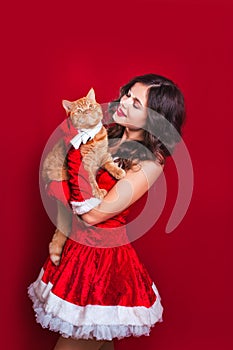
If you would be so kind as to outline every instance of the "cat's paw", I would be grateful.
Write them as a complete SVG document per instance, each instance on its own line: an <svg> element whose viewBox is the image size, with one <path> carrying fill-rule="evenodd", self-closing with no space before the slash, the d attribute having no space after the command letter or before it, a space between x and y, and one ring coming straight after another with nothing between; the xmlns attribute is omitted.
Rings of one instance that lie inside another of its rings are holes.
<svg viewBox="0 0 233 350"><path fill-rule="evenodd" d="M106 196L107 192L105 189L96 189L93 191L93 195L97 198L102 199Z"/></svg>
<svg viewBox="0 0 233 350"><path fill-rule="evenodd" d="M112 174L116 179L123 179L121 178L125 177L126 173L123 169L119 168L115 168Z"/></svg>
<svg viewBox="0 0 233 350"><path fill-rule="evenodd" d="M103 165L103 169L104 167L114 178L118 179L118 180L123 178L126 174L125 170L124 170L118 166L117 165L117 164L111 161L107 162Z"/></svg>

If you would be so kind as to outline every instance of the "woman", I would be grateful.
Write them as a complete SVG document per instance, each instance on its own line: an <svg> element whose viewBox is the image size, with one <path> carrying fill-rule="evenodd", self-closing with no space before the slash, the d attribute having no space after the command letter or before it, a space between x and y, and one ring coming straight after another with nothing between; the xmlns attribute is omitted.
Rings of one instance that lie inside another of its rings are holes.
<svg viewBox="0 0 233 350"><path fill-rule="evenodd" d="M113 339L134 336L148 335L152 326L157 322L162 322L163 309L160 296L156 287L126 237L125 227L129 207L146 193L150 187L162 173L166 157L171 155L175 145L180 140L181 130L185 115L183 94L171 80L158 75L148 74L133 79L121 88L119 100L115 101L110 106L114 123L108 129L110 151L118 158L119 163L126 171L126 176L117 182L106 171L100 170L97 176L98 183L108 190L107 195L98 206L80 216L81 220L77 220L77 226L64 248L60 265L55 267L48 258L36 282L29 287L29 294L33 301L37 319L42 325L62 334L53 350L90 349L113 349ZM81 243L75 240L76 231L85 238Z"/></svg>

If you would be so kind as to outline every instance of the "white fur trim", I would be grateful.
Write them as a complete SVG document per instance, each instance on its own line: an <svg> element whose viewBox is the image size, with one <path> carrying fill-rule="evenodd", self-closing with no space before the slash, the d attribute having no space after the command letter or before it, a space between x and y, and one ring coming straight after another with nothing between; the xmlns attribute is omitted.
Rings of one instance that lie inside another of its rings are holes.
<svg viewBox="0 0 233 350"><path fill-rule="evenodd" d="M157 322L163 322L162 318L163 308L161 304L161 299L154 283L152 287L157 297L155 303L149 308L142 306L129 307L123 306L111 306L89 305L84 307L75 305L60 298L51 292L52 286L51 282L47 285L40 279L43 274L43 268L36 282L30 285L28 291L29 295L33 302L33 307L36 314L37 321L43 327L60 333L65 337L70 337L78 339L99 339L112 340L114 337L120 339L129 336L134 336L149 335L151 327Z"/></svg>
<svg viewBox="0 0 233 350"><path fill-rule="evenodd" d="M72 206L73 213L76 214L81 215L88 212L92 209L97 206L101 203L101 199L95 198L96 197L92 197L86 200L81 202L71 201L70 203Z"/></svg>

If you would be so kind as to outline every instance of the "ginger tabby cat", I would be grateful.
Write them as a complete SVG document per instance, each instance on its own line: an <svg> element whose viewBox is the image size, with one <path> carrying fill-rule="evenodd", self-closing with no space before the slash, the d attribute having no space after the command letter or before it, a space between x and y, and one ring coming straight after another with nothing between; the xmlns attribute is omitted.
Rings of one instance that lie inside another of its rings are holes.
<svg viewBox="0 0 233 350"><path fill-rule="evenodd" d="M84 169L88 172L90 185L92 189L93 196L101 199L107 194L106 190L99 188L96 179L97 170L101 167L107 170L113 176L118 180L125 176L125 171L117 166L114 162L108 150L108 142L107 131L101 122L103 115L101 107L95 100L95 93L92 88L88 93L86 97L81 98L73 102L63 100L62 103L73 125L77 129L78 133L70 142L76 149L80 147ZM48 154L43 164L42 175L46 182L55 180L58 181L70 179L67 172L66 152L64 141L60 140ZM49 251L51 259L55 265L59 265L62 252L67 236L57 228L49 245ZM59 212L59 204L58 209Z"/></svg>

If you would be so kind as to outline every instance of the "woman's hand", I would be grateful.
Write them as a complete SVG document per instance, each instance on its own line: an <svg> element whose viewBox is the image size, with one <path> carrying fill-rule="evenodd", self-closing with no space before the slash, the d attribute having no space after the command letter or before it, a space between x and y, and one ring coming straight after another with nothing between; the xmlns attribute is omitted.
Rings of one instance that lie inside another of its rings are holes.
<svg viewBox="0 0 233 350"><path fill-rule="evenodd" d="M151 161L141 161L139 170L128 170L126 176L122 179L117 182L104 198L98 206L80 217L88 224L91 225L95 225L108 219L118 214L134 203L136 201L147 191L160 175L163 170L163 166L155 162Z"/></svg>

